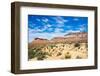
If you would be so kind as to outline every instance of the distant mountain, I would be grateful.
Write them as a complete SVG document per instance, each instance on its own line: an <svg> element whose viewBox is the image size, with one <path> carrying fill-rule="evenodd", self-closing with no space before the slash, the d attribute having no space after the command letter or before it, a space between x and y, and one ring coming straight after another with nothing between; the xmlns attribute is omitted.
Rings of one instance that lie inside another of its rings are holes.
<svg viewBox="0 0 100 76"><path fill-rule="evenodd" d="M78 32L72 33L73 32L63 35L65 36L69 35L80 34L87 34L87 32Z"/></svg>
<svg viewBox="0 0 100 76"><path fill-rule="evenodd" d="M87 35L87 32L79 32L75 33L70 33L63 35L66 37L87 37L88 33Z"/></svg>
<svg viewBox="0 0 100 76"><path fill-rule="evenodd" d="M85 32L79 32L75 33L70 33L63 36L65 37L55 37L51 40L53 41L60 42L87 42L87 38L88 34Z"/></svg>
<svg viewBox="0 0 100 76"><path fill-rule="evenodd" d="M41 45L46 45L52 43L64 42L68 43L72 43L73 41L73 43L78 42L87 42L88 40L88 33L84 32L76 32L78 33L73 33L65 34L64 37L55 37L50 40L42 38L35 38L30 44L29 42L29 47L33 47L35 44L35 46L38 45L36 46Z"/></svg>

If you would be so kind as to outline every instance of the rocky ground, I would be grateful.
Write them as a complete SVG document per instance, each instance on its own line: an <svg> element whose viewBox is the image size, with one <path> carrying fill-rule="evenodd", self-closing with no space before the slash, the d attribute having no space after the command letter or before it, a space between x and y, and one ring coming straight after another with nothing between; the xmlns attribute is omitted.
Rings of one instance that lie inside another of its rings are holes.
<svg viewBox="0 0 100 76"><path fill-rule="evenodd" d="M43 46L34 47L30 49L29 48L28 55L29 53L29 58L28 58L30 61L35 60L50 60L65 59L84 59L88 58L88 48L87 43L58 43L54 44L50 44Z"/></svg>

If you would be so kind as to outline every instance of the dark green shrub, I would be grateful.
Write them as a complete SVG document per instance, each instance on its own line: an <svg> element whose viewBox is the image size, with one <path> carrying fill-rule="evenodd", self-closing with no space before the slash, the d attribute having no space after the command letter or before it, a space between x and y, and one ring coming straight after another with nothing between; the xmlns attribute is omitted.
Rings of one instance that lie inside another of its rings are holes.
<svg viewBox="0 0 100 76"><path fill-rule="evenodd" d="M36 50L32 49L29 49L28 54L28 59L30 59L34 58L36 53L37 53Z"/></svg>
<svg viewBox="0 0 100 76"><path fill-rule="evenodd" d="M71 56L68 51L65 56L65 59L70 59L71 57Z"/></svg>
<svg viewBox="0 0 100 76"><path fill-rule="evenodd" d="M29 49L28 54L28 59L37 58L37 60L43 60L45 58L47 57L45 56L49 54L40 50L42 49L38 48L35 48L37 49Z"/></svg>
<svg viewBox="0 0 100 76"><path fill-rule="evenodd" d="M54 45L50 45L50 46L52 50L54 46L55 47Z"/></svg>
<svg viewBox="0 0 100 76"><path fill-rule="evenodd" d="M42 52L42 51L38 53L37 60L43 60L47 57L45 56L48 55L48 53L46 52Z"/></svg>
<svg viewBox="0 0 100 76"><path fill-rule="evenodd" d="M80 47L80 44L79 43L75 43L74 47Z"/></svg>
<svg viewBox="0 0 100 76"><path fill-rule="evenodd" d="M66 54L65 59L70 59L71 57L71 55L67 55Z"/></svg>

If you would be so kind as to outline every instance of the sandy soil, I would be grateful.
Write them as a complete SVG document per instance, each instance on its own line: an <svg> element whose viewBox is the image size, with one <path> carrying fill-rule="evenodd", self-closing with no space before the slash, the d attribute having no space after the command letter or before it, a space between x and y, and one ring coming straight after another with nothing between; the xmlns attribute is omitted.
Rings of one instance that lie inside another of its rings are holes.
<svg viewBox="0 0 100 76"><path fill-rule="evenodd" d="M87 43L71 43L67 44L61 43L57 43L59 44L52 44L42 47L40 51L39 49L39 51L47 53L46 55L45 53L45 57L41 55L43 54L42 53L38 55L40 56L40 59L37 58L39 57L34 57L28 60L50 60L65 59L84 59L88 58L88 54Z"/></svg>

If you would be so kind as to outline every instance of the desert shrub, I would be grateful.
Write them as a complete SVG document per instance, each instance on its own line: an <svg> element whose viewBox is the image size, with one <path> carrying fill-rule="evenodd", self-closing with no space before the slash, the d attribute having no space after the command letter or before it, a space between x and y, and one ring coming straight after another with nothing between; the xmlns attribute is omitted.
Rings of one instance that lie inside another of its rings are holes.
<svg viewBox="0 0 100 76"><path fill-rule="evenodd" d="M78 56L77 55L76 59L82 59L82 57Z"/></svg>
<svg viewBox="0 0 100 76"><path fill-rule="evenodd" d="M37 53L36 50L32 49L29 49L28 54L28 59L30 59L34 58L36 53Z"/></svg>
<svg viewBox="0 0 100 76"><path fill-rule="evenodd" d="M58 52L57 56L60 56L61 54L61 52Z"/></svg>
<svg viewBox="0 0 100 76"><path fill-rule="evenodd" d="M52 53L48 53L48 56L52 56Z"/></svg>
<svg viewBox="0 0 100 76"><path fill-rule="evenodd" d="M74 47L80 47L80 44L79 43L75 43Z"/></svg>
<svg viewBox="0 0 100 76"><path fill-rule="evenodd" d="M66 45L63 44L62 46L64 47Z"/></svg>
<svg viewBox="0 0 100 76"><path fill-rule="evenodd" d="M69 52L66 53L69 54Z"/></svg>
<svg viewBox="0 0 100 76"><path fill-rule="evenodd" d="M37 58L37 60L42 60L46 58L47 53L45 52L39 52Z"/></svg>
<svg viewBox="0 0 100 76"><path fill-rule="evenodd" d="M42 49L38 48L35 48L37 49L29 49L28 54L29 59L36 58L39 60L43 60L45 58L47 57L45 56L49 54L40 50Z"/></svg>
<svg viewBox="0 0 100 76"><path fill-rule="evenodd" d="M51 49L54 49L52 48L56 46L54 45L50 45Z"/></svg>
<svg viewBox="0 0 100 76"><path fill-rule="evenodd" d="M55 45L56 49L57 48L59 47Z"/></svg>
<svg viewBox="0 0 100 76"><path fill-rule="evenodd" d="M77 48L80 49L80 47Z"/></svg>
<svg viewBox="0 0 100 76"><path fill-rule="evenodd" d="M39 56L38 55L37 60L44 60L45 56L43 55Z"/></svg>
<svg viewBox="0 0 100 76"><path fill-rule="evenodd" d="M66 54L65 59L70 59L71 57L71 55L67 55Z"/></svg>
<svg viewBox="0 0 100 76"><path fill-rule="evenodd" d="M65 55L65 59L70 59L71 57L71 56L68 51Z"/></svg>

